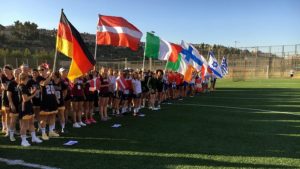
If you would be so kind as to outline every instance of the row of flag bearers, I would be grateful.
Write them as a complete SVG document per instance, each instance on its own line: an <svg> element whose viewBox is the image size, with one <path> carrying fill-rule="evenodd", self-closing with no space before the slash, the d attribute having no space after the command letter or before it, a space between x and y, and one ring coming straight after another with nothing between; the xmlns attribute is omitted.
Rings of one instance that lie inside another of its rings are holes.
<svg viewBox="0 0 300 169"><path fill-rule="evenodd" d="M221 78L228 73L228 65L226 57L224 56L221 64L219 64L212 51L209 52L209 58L208 63L205 59L192 44L182 41L180 45L173 43L171 43L151 33L147 32L144 53L144 57L167 61L165 68L166 70L170 70L181 73L183 75L186 82L190 82L193 71L201 71L203 78L212 75L216 78ZM72 60L68 77L71 81L92 69L96 62L97 48L93 57L85 45L79 33L75 28L68 20L63 11L62 11L57 33L56 50L61 53L72 59ZM107 45L125 47L129 48L134 51L138 50L142 33L139 29L122 17L99 15L96 36L95 48L99 45Z"/></svg>

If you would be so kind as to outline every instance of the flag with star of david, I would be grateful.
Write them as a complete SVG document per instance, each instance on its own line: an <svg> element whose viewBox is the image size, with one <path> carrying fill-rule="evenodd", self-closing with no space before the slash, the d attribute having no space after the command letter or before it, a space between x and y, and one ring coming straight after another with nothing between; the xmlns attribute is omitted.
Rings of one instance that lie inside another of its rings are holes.
<svg viewBox="0 0 300 169"><path fill-rule="evenodd" d="M209 53L209 60L208 65L209 67L212 71L214 75L218 78L222 78L223 76L222 72L221 67L218 63L217 59L215 57L213 52L211 50Z"/></svg>

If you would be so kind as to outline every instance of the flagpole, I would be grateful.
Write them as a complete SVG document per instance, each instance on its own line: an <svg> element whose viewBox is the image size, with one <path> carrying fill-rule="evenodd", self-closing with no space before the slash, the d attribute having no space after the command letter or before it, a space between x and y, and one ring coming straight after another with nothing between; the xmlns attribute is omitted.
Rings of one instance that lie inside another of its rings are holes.
<svg viewBox="0 0 300 169"><path fill-rule="evenodd" d="M55 53L53 67L53 72L57 71L56 70L56 65L57 55L58 51L57 53L57 47L55 47ZM61 10L61 16L63 13L63 7ZM58 27L59 27L59 26L58 25ZM57 29L57 31L58 31L58 30Z"/></svg>
<svg viewBox="0 0 300 169"><path fill-rule="evenodd" d="M95 38L95 48L94 59L96 62L95 67L94 65L94 70L96 70L97 62L97 47L98 49L97 40L97 34L98 28L97 30L98 26L98 21L97 24ZM99 21L100 14L98 14L98 19Z"/></svg>

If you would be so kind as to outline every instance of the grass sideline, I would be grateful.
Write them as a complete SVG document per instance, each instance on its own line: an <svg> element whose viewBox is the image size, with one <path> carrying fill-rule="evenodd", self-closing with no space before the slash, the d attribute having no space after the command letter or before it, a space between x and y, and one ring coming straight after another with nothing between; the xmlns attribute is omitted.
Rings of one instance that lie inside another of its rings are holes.
<svg viewBox="0 0 300 169"><path fill-rule="evenodd" d="M171 105L163 105L161 111L154 112L147 110L142 110L147 116L135 118L131 116L127 116L120 118L114 118L110 121L100 123L80 129L68 128L69 133L59 138L51 139L39 145L34 145L28 148L19 147L20 138L14 143L10 143L8 139L0 135L0 158L21 159L26 162L61 168L109 168L113 169L122 168L138 169L143 168L163 168L167 169L172 168L300 168L300 79L274 79L265 80L233 82L229 80L217 80L217 92L205 94L192 98L187 98L182 101L177 101ZM70 147L61 145L68 140L78 140L80 144ZM22 166L11 166L0 162L0 168L27 168ZM115 123L121 123L122 127L117 129L109 127Z"/></svg>

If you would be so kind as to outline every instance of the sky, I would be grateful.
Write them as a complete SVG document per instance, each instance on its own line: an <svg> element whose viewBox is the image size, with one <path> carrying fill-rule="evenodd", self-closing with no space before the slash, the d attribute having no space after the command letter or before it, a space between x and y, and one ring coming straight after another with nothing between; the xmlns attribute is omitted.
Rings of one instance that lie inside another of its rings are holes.
<svg viewBox="0 0 300 169"><path fill-rule="evenodd" d="M57 27L59 21L61 8L63 8L66 15L70 22L81 32L95 33L98 14L117 16L122 16L141 30L144 35L141 41L145 41L145 36L147 31L155 31L156 35L170 42L179 43L183 40L192 43L200 43L217 44L234 47L242 47L278 45L289 45L300 44L300 0L0 0L0 24L7 26L12 24L17 20L22 22L26 21L35 22L41 28L53 29Z"/></svg>

